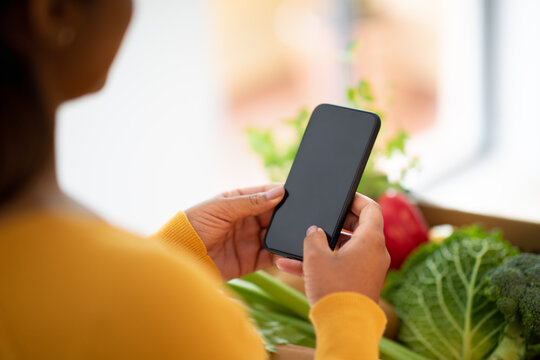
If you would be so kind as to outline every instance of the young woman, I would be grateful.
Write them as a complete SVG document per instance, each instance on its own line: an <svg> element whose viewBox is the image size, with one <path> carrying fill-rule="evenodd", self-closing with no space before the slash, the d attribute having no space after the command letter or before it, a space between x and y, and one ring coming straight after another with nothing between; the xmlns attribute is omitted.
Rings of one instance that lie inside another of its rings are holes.
<svg viewBox="0 0 540 360"><path fill-rule="evenodd" d="M313 321L318 336L317 359L378 359L377 345L385 325L385 318L377 303L389 259L384 243L380 210L373 201L357 194L344 226L355 234L335 253L330 250L323 231L314 226L307 230L304 262L275 258L260 245L272 211L284 194L282 185L270 185L227 192L180 213L148 240L114 228L61 192L56 181L54 157L54 127L57 108L64 102L98 90L104 85L108 71L130 20L132 9L132 0L0 0L0 359L91 359L148 358L257 360L268 357L260 339L242 307L225 293L221 282L276 263L283 270L304 276Z"/></svg>

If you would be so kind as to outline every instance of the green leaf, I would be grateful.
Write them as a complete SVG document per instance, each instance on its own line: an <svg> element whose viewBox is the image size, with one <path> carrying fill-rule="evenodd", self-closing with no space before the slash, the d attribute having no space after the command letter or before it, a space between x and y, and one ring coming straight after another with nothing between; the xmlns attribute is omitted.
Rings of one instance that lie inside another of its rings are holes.
<svg viewBox="0 0 540 360"><path fill-rule="evenodd" d="M285 123L293 127L296 131L298 138L302 137L308 122L309 118L309 113L307 109L303 108L296 117L288 121Z"/></svg>
<svg viewBox="0 0 540 360"><path fill-rule="evenodd" d="M264 158L271 156L276 152L276 148L274 139L273 135L270 131L266 131L257 129L248 129L247 133L248 139L252 149L258 154Z"/></svg>
<svg viewBox="0 0 540 360"><path fill-rule="evenodd" d="M364 80L363 80L359 82L359 83L356 90L359 98L363 99L365 101L369 102L373 102L375 99L373 95L370 83Z"/></svg>
<svg viewBox="0 0 540 360"><path fill-rule="evenodd" d="M364 107L374 102L375 98L372 92L370 83L364 80L361 80L356 87L352 87L347 89L346 94L347 94L347 98L353 107L358 108Z"/></svg>
<svg viewBox="0 0 540 360"><path fill-rule="evenodd" d="M348 88L346 92L347 96L347 98L351 103L355 103L354 102L356 98L356 94L354 89L352 88Z"/></svg>
<svg viewBox="0 0 540 360"><path fill-rule="evenodd" d="M394 152L398 152L404 154L405 154L405 146L408 139L409 138L406 132L402 131L399 132L399 133L387 142L385 152L386 156L388 157L392 156Z"/></svg>

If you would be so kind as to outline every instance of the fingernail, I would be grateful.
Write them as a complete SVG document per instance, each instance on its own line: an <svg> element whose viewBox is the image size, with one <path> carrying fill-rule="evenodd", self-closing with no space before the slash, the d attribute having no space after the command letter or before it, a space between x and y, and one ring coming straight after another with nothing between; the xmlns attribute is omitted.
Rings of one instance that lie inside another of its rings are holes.
<svg viewBox="0 0 540 360"><path fill-rule="evenodd" d="M266 192L266 198L269 200L274 200L282 196L284 192L284 190L283 186L278 186Z"/></svg>
<svg viewBox="0 0 540 360"><path fill-rule="evenodd" d="M317 231L318 227L313 225L314 226L309 227L307 231L307 234L308 236Z"/></svg>

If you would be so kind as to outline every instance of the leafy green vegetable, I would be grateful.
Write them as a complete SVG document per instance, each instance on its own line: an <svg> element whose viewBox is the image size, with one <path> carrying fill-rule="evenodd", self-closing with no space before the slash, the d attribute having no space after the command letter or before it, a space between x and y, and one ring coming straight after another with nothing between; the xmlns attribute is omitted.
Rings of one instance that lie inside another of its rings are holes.
<svg viewBox="0 0 540 360"><path fill-rule="evenodd" d="M540 355L540 331L540 255L536 254L523 253L513 258L505 264L487 273L483 280L485 292L489 299L495 302L496 306L506 319L507 323L501 342L490 357L491 360L504 359L521 359L527 351L528 356Z"/></svg>
<svg viewBox="0 0 540 360"><path fill-rule="evenodd" d="M284 305L300 318L308 319L310 307L306 297L301 293L296 290L277 280L273 277L265 272L260 271L255 273L249 274L244 276L243 279L252 283L260 287L262 290L271 295L274 300L278 303Z"/></svg>
<svg viewBox="0 0 540 360"><path fill-rule="evenodd" d="M262 158L264 166L272 181L282 182L286 179L295 157L309 119L309 113L306 109L302 109L297 116L284 122L283 127L293 130L295 136L293 140L286 142L279 141L274 130L251 128L247 131L248 140L252 150ZM409 164L402 169L401 178L394 180L390 180L387 174L376 166L377 162L381 159L388 159L397 154L405 155L405 146L409 136L403 131L388 140L385 146L376 145L368 162L357 191L375 199L390 188L404 191L400 184L407 172L416 166L416 160L411 160ZM370 84L366 81L361 81L355 86L347 89L347 99L352 107L357 108L371 109L383 118L382 112L374 110L375 100Z"/></svg>
<svg viewBox="0 0 540 360"><path fill-rule="evenodd" d="M308 319L309 305L304 295L262 271L259 271L245 276L241 279L233 279L227 283L228 287L241 297L245 303L263 338L268 351L275 352L275 345L290 344L315 348L315 331Z"/></svg>
<svg viewBox="0 0 540 360"><path fill-rule="evenodd" d="M245 302L250 313L265 341L266 348L273 353L277 344L294 344L314 348L316 344L315 331L309 319L309 306L304 295L261 270L243 277L242 279L235 279L228 282L229 287L239 295ZM402 345L384 337L379 344L380 353L384 360L427 360L426 358L417 354Z"/></svg>
<svg viewBox="0 0 540 360"><path fill-rule="evenodd" d="M406 262L400 271L390 276L383 295L394 307L402 322L398 337L400 341L412 350L428 358L473 360L486 358L498 344L500 335L504 327L504 317L493 304L483 290L482 278L489 271L503 264L519 252L503 240L501 234L497 232L488 233L480 227L468 227L457 231L439 245L431 243L418 249Z"/></svg>
<svg viewBox="0 0 540 360"><path fill-rule="evenodd" d="M262 334L265 340L267 349L272 352L275 352L275 345L281 345L290 344L312 348L316 347L316 339L314 329L309 322L275 312L271 312L264 308L260 309L257 305L252 303L249 310L253 317L261 334Z"/></svg>
<svg viewBox="0 0 540 360"><path fill-rule="evenodd" d="M244 300L246 302L250 304L257 304L258 306L277 313L293 316L298 316L289 307L283 306L278 302L264 290L257 285L243 279L234 279L227 283L228 287L241 296ZM257 274L256 277L263 276L267 274Z"/></svg>
<svg viewBox="0 0 540 360"><path fill-rule="evenodd" d="M249 275L241 279L233 279L227 283L228 287L240 296L246 305L262 336L268 351L275 352L275 346L281 344L291 344L315 348L315 333L311 323L304 319L310 308L306 298L302 294L273 278L267 273L260 271Z"/></svg>

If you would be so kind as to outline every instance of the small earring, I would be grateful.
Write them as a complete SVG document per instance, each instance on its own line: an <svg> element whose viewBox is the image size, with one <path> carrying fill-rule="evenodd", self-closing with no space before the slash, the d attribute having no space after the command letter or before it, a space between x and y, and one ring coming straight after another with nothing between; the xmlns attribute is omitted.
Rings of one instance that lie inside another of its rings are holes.
<svg viewBox="0 0 540 360"><path fill-rule="evenodd" d="M63 27L58 33L57 37L58 45L61 47L65 47L73 43L74 39L75 41L76 34L73 28L69 27Z"/></svg>

